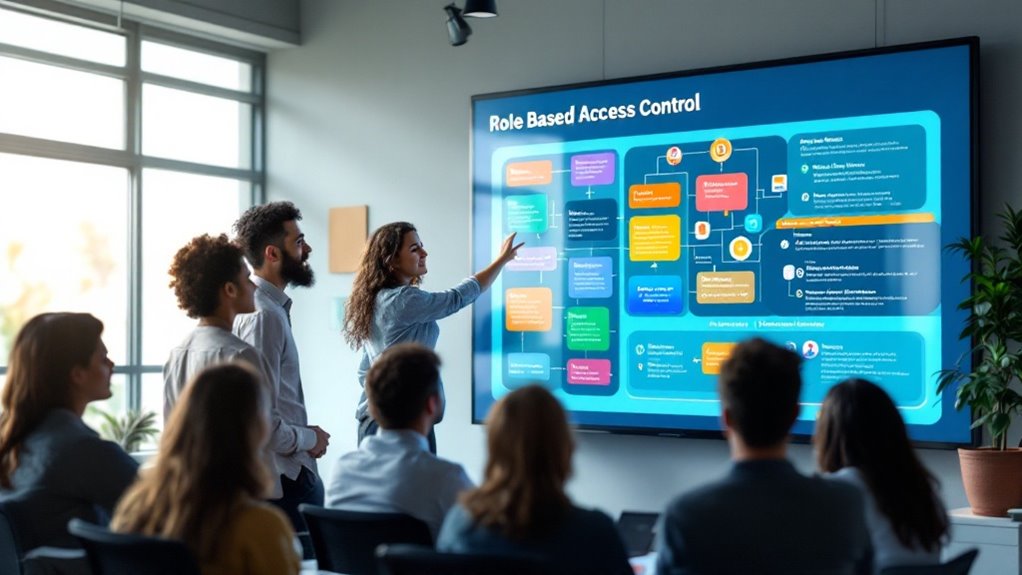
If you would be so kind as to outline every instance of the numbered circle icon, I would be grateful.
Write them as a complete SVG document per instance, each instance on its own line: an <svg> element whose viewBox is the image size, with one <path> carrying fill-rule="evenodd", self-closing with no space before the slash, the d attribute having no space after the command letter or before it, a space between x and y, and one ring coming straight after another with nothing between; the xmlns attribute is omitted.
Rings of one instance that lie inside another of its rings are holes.
<svg viewBox="0 0 1022 575"><path fill-rule="evenodd" d="M752 250L752 244L750 240L744 236L738 236L731 241L729 245L729 251L731 256L738 261L744 261L750 257Z"/></svg>
<svg viewBox="0 0 1022 575"><path fill-rule="evenodd" d="M710 149L710 155L712 160L719 163L722 163L729 159L733 150L731 142L725 138L718 138L712 142Z"/></svg>
<svg viewBox="0 0 1022 575"><path fill-rule="evenodd" d="M804 277L805 272L804 268L800 267L796 269L795 268L795 273L796 277L800 279Z"/></svg>
<svg viewBox="0 0 1022 575"><path fill-rule="evenodd" d="M789 240L785 239L780 241L780 247L782 250L786 250L790 247L790 243Z"/></svg>
<svg viewBox="0 0 1022 575"><path fill-rule="evenodd" d="M682 151L679 146L672 146L667 150L666 155L666 160L669 165L674 166L678 165L681 161L683 156Z"/></svg>

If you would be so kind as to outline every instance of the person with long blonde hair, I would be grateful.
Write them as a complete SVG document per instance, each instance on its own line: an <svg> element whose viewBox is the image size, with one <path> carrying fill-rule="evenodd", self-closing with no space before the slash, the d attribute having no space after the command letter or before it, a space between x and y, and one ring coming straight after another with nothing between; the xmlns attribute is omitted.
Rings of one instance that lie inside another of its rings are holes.
<svg viewBox="0 0 1022 575"><path fill-rule="evenodd" d="M266 498L272 483L264 452L269 435L269 400L255 370L245 363L235 362L205 368L185 389L172 413L162 439L156 462L126 494L118 506L110 527L115 531L180 540L191 550L199 562L203 575L295 575L301 568L292 526L283 512L260 499Z"/></svg>
<svg viewBox="0 0 1022 575"><path fill-rule="evenodd" d="M437 543L440 551L524 554L546 558L555 573L597 575L629 575L633 574L622 540L612 520L604 512L575 507L563 489L571 474L574 443L565 412L556 398L542 386L531 385L509 393L494 405L486 419L488 452L484 481L478 488L464 493L445 518Z"/></svg>
<svg viewBox="0 0 1022 575"><path fill-rule="evenodd" d="M375 434L379 427L369 412L365 389L365 379L370 367L387 348L398 343L413 342L434 349L439 335L437 320L450 316L475 301L493 282L507 263L513 260L523 243L515 244L515 233L505 239L496 258L486 267L452 288L441 292L430 292L419 288L427 271L426 259L428 254L415 226L407 222L393 222L378 228L367 242L345 311L344 332L347 343L354 349L363 351L357 375L362 392L356 411L359 445L366 436ZM439 423L444 415L445 397L441 380L440 389L440 406L435 423ZM436 454L435 434L431 428L428 436L429 450Z"/></svg>
<svg viewBox="0 0 1022 575"><path fill-rule="evenodd" d="M111 397L110 383L113 366L101 337L104 325L96 318L86 313L45 313L33 317L18 332L10 355L0 414L0 501L20 511L12 519L23 553L33 558L25 562L26 569L67 574L88 574L90 570L84 556L69 559L45 555L43 548L79 548L78 542L67 532L67 523L72 517L99 523L112 512L120 496L136 477L137 465L116 443L103 440L83 422L82 416L89 403Z"/></svg>

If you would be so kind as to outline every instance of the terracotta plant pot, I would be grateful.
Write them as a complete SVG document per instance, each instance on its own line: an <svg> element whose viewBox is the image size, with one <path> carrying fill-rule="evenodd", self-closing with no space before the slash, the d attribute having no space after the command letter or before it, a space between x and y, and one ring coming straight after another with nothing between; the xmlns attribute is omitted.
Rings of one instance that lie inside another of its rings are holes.
<svg viewBox="0 0 1022 575"><path fill-rule="evenodd" d="M1005 517L1009 508L1022 507L1022 449L1014 448L1001 451L990 448L968 449L958 448L964 486L967 498L975 515Z"/></svg>

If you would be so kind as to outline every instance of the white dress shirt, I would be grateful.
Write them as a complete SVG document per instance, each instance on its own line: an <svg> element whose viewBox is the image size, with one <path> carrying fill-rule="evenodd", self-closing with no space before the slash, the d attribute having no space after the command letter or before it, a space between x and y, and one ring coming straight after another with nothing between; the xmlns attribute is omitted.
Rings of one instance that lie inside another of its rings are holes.
<svg viewBox="0 0 1022 575"><path fill-rule="evenodd" d="M307 452L316 445L316 434L308 425L308 419L303 394L298 351L293 337L289 314L291 300L282 290L259 276L252 274L251 278L257 287L255 294L256 313L237 315L234 325L234 333L260 351L266 360L272 397L270 450L274 453L277 471L290 479L296 479L304 466L313 472L317 471L315 459Z"/></svg>

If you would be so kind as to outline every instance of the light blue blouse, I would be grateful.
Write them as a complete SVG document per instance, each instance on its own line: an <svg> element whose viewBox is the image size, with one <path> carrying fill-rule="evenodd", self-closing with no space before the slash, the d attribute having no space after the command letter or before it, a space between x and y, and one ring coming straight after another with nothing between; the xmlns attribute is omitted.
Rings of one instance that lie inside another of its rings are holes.
<svg viewBox="0 0 1022 575"><path fill-rule="evenodd" d="M431 348L435 347L439 334L438 320L453 314L474 302L481 294L481 286L474 277L469 277L451 289L440 292L429 292L414 286L404 286L381 290L376 297L374 319L369 341L365 342L362 358L358 370L358 381L363 390L356 411L356 419L360 419L369 411L364 390L366 373L375 361L387 348L398 343L413 342ZM442 378L440 384L441 406L437 422L442 419L445 402Z"/></svg>

